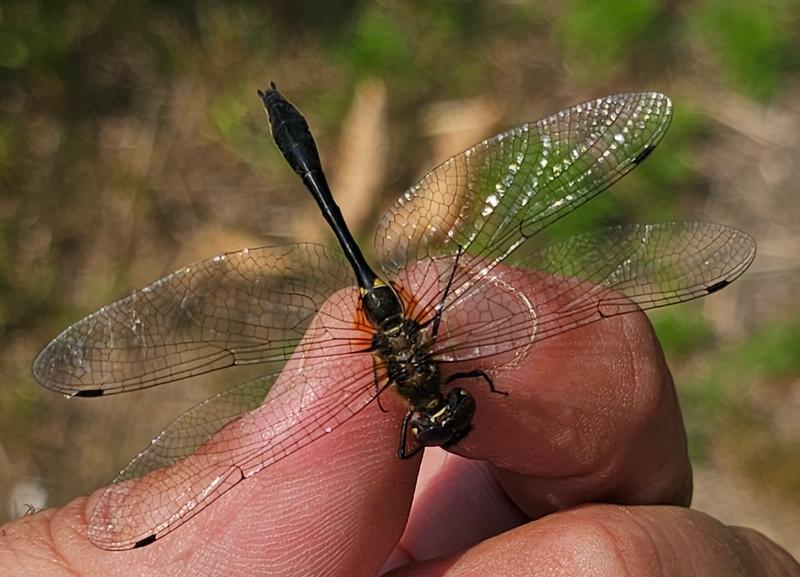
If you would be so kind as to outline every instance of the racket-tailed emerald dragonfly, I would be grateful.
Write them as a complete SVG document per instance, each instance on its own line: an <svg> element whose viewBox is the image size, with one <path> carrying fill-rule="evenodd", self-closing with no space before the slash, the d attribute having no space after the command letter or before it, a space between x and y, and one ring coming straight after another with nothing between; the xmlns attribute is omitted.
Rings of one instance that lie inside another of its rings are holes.
<svg viewBox="0 0 800 577"><path fill-rule="evenodd" d="M671 119L671 101L660 92L617 94L589 101L490 138L440 164L399 197L379 221L373 244L380 273L371 268L349 231L329 189L312 135L303 116L273 86L261 95L276 145L311 193L338 241L339 249L313 244L269 246L229 253L182 268L74 323L46 346L33 363L34 376L45 387L69 396L95 397L138 390L242 364L284 365L283 370L238 385L190 409L166 428L119 475L98 501L89 520L89 538L103 549L126 549L146 545L168 534L240 482L332 431L386 394L400 395L408 410L398 425L398 456L408 459L425 446L453 447L470 434L478 406L469 390L479 386L503 396L503 370L519 362L537 342L605 318L690 300L719 290L743 273L755 257L755 241L745 233L719 224L691 222L614 226L547 244L535 241L542 231L604 190L644 160L664 135ZM357 368L335 391L322 393L312 386L315 370L333 358ZM514 270L541 271L540 289L532 297L514 286ZM295 411L259 412L277 394L297 399ZM170 467L158 482L148 481L147 473ZM341 306L322 306L333 297ZM283 386L272 390L279 373Z"/></svg>

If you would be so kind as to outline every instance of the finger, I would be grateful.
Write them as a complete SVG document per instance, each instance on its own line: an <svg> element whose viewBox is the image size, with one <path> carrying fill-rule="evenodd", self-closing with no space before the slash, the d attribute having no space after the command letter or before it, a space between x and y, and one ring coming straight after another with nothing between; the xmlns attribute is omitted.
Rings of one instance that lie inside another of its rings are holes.
<svg viewBox="0 0 800 577"><path fill-rule="evenodd" d="M688 504L691 491L691 474L682 422L672 383L661 352L644 314L604 320L535 344L519 366L492 373L496 388L510 392L507 398L491 393L482 382L469 385L479 404L473 429L463 442L450 449L471 457L484 458L486 462L440 457L433 462L427 450L408 524L401 543L385 567L394 567L407 558L428 559L463 548L525 522L517 504L533 518L576 503L601 500L638 504L663 503ZM534 273L519 274L506 268L506 274L516 275L512 282L536 303L546 279ZM557 299L537 306L540 318L563 304ZM482 368L478 362L454 370ZM457 321L447 328L458 330Z"/></svg>
<svg viewBox="0 0 800 577"><path fill-rule="evenodd" d="M280 575L374 575L400 538L412 496L419 460L401 461L396 458L398 422L396 412L384 413L373 403L331 432L238 484L175 531L142 548L110 552L98 549L88 541L86 521L91 515L100 493L77 501L62 510L32 516L11 528L13 549L23 560L34 554L46 560L58 552L63 567L82 575L174 575L177 567L187 574L251 575L265 571ZM304 390L307 398L340 390L351 374L363 368L332 358L313 372L313 389ZM310 417L291 395L278 395L263 406L263 419L275 414ZM172 468L142 479L160 483L171 496L182 486L171 481ZM343 301L334 299L324 306L349 306ZM291 360L284 375L295 371ZM31 574L48 575L41 567ZM174 469L187 466L191 456ZM305 434L301 426L296 434Z"/></svg>
<svg viewBox="0 0 800 577"><path fill-rule="evenodd" d="M413 489L415 466L404 462L405 470L397 471L395 454L386 448L394 445L396 438L378 433L358 443L359 451L350 451L338 437L322 438L309 452L290 457L235 488L175 532L146 547L125 551L106 551L95 547L86 537L86 519L92 508L85 498L77 500L62 510L37 513L2 528L4 538L0 539L0 567L18 567L12 575L174 575L178 568L188 574L213 575L252 575L267 568L276 575L321 574L374 575L400 537Z"/></svg>
<svg viewBox="0 0 800 577"><path fill-rule="evenodd" d="M437 448L430 448L425 451L414 496L412 507L401 541L384 566L383 571L404 564L413 559L427 559L461 549L522 524L528 521L528 517L513 504L495 478L490 466L486 462L469 460Z"/></svg>
<svg viewBox="0 0 800 577"><path fill-rule="evenodd" d="M482 382L469 386L476 399L477 409L470 435L451 450L468 457L487 460L496 467L496 475L514 501L533 518L581 502L604 501L628 504L688 504L691 493L691 475L682 420L672 381L657 340L644 313L634 313L601 320L540 341L535 340L527 355L514 366L492 373L495 388L508 392L507 396L493 394ZM496 267L497 273L529 298L539 319L567 307L571 295L565 289L557 299L547 293L548 278L539 273ZM452 367L460 371L480 368L480 359Z"/></svg>
<svg viewBox="0 0 800 577"><path fill-rule="evenodd" d="M155 575L169 558L204 551L193 559L199 570L209 571L217 564L229 565L234 559L246 574L254 565L286 559L295 571L301 568L314 572L321 565L356 571L379 565L399 533L408 503L415 468L393 458L398 410L385 415L361 413L330 435L323 438L241 484L180 530L181 539L168 537L142 550L130 551L130 562L139 568L149 567ZM549 396L547 387L530 387L524 374L539 359L536 370L557 385L569 373L554 365L547 352L558 354L557 337L534 349L520 368L506 372L503 378L516 404L481 402L475 428L464 444L465 452L496 454L495 463L507 467L505 484L512 485L514 499L524 504L526 495L538 500L542 486L532 482L544 475L557 486L577 469L585 468L583 484L564 493L550 492L542 510L587 498L604 490L625 488L626 475L597 475L596 465L602 463L602 458L580 459L587 454L578 445L563 442L563 437L550 444L542 434L519 436L532 423L525 413L534 415L534 432L542 433L574 422L574 418L565 423L564 416L584 416L570 433L602 432L595 445L608 451L599 457L615 456L608 447L630 433L615 413L616 427L607 427L608 407L596 418L597 401L609 387L606 381L601 388L573 386L567 397ZM561 357L569 357L571 370L584 369L582 377L592 384L592 369L601 366L600 376L616 374L590 354L584 359L572 349ZM381 524L383 537L366 557L354 554L367 528L375 526L375 508L386 515ZM320 390L340 386L356 368L331 365L329 372L320 371ZM338 470L337 479L344 479L335 500L328 491L338 483L324 473L333 453L345 466ZM675 436L668 436L658 459L672 475L677 468L670 466L669 454L675 454ZM329 527L339 527L334 516L355 512L349 524L356 536L342 532L332 535ZM65 515L58 526L85 536L84 520ZM308 543L301 548L284 538L286 528L309 535ZM619 346L612 333L607 341L612 346L599 349L604 359L613 358ZM598 336L603 331L579 329L585 333L577 339L578 351L583 350L581 340ZM298 409L270 401L270 410L290 414ZM653 416L653 411L639 410L633 423L640 423ZM299 514L295 508L308 493L312 498ZM241 547L257 534L260 547ZM118 570L125 559L117 552L112 565ZM518 285L535 293L536 282ZM629 359L613 368L637 366ZM630 451L622 451L621 463L629 462ZM334 510L324 508L332 501L343 507ZM514 489L517 474L524 481ZM609 321L586 327L609 326ZM655 484L655 495L664 485ZM501 420L490 418L494 411ZM597 347L587 347L597 355ZM623 397L631 392L623 387ZM643 387L651 396L652 388ZM554 465L547 460L555 456Z"/></svg>
<svg viewBox="0 0 800 577"><path fill-rule="evenodd" d="M800 566L785 551L756 532L727 527L702 513L678 507L623 507L607 505L592 505L552 515L510 531L453 555L433 561L409 564L388 574L392 577L442 577L474 575L494 575L500 577L571 575L599 576L630 575L704 577L709 575L781 577L800 574Z"/></svg>

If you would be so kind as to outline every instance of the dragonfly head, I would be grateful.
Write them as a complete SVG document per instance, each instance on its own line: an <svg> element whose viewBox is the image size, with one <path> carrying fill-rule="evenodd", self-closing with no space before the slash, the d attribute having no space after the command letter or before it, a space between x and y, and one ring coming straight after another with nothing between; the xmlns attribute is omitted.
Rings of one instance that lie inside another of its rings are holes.
<svg viewBox="0 0 800 577"><path fill-rule="evenodd" d="M471 429L471 424L475 411L475 402L472 396L466 390L459 388L452 388L448 392L446 397L440 397L438 401L428 406L416 409L410 417L411 431L419 444L423 446L451 446L463 439Z"/></svg>

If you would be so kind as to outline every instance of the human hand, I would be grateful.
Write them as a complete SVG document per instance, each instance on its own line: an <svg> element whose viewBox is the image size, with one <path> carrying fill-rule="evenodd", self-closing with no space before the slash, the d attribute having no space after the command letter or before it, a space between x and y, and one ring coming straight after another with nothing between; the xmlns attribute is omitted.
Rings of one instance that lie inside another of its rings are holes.
<svg viewBox="0 0 800 577"><path fill-rule="evenodd" d="M476 461L429 449L417 480L419 458L402 462L395 457L401 408L390 393L381 397L388 414L371 405L337 429L240 484L173 533L144 548L118 552L101 551L86 538L86 521L100 492L77 500L60 510L46 510L6 525L0 532L0 574L13 575L324 575L373 576L384 566L393 576L458 575L800 575L800 566L768 539L750 530L726 527L705 515L685 508L691 496L691 472L679 407L664 358L644 314L631 314L598 322L537 343L520 366L504 372L499 387L509 392L507 398L491 394L482 382L470 387L478 405L474 430L452 450ZM324 386L340 386L348 367L334 367Z"/></svg>

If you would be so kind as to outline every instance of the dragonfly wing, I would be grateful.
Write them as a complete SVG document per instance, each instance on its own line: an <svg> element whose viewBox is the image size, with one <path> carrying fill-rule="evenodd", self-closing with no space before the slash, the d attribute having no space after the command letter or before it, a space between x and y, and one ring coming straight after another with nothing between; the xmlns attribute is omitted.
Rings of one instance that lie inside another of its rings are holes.
<svg viewBox="0 0 800 577"><path fill-rule="evenodd" d="M483 279L480 290L466 292L455 299L448 299L449 303L442 311L440 326L431 347L431 352L437 362L454 362L476 358L483 359L482 369L486 370L505 366L518 360L532 343L536 322L536 311L530 297L516 287L518 269L501 266L494 268L492 274ZM450 277L456 277L462 268L475 269L475 257L461 255L457 257L440 257L418 261L400 272L396 279L404 300L406 315L418 319L427 331L433 331L433 321Z"/></svg>
<svg viewBox="0 0 800 577"><path fill-rule="evenodd" d="M240 364L283 361L291 354L321 304L338 289L352 284L352 274L339 253L312 243L242 250L226 254L183 268L120 300L108 305L70 326L43 349L34 362L34 377L47 388L69 395L95 396L145 388Z"/></svg>
<svg viewBox="0 0 800 577"><path fill-rule="evenodd" d="M484 260L477 270L462 270L453 285L457 290L473 276L485 274L484 269L503 260L524 241L604 190L641 162L663 137L671 118L671 103L665 95L651 92L613 95L577 105L534 123L526 124L491 138L441 164L396 200L381 220L375 235L375 247L385 273L390 279L411 262L427 257L456 254L461 251Z"/></svg>
<svg viewBox="0 0 800 577"><path fill-rule="evenodd" d="M680 222L639 225L622 225L575 236L525 256L521 262L523 267L535 269L549 273L542 281L537 300L549 312L538 316L536 340L540 340L607 317L679 303L704 296L727 286L747 269L755 257L756 247L754 239L742 231L719 224L696 222Z"/></svg>
<svg viewBox="0 0 800 577"><path fill-rule="evenodd" d="M736 229L717 224L685 222L611 227L575 236L521 256L520 261L522 268L497 266L481 291L474 291L444 311L442 322L449 328L435 343L435 354L441 361L460 361L477 358L498 359L514 359L525 353L532 344L607 317L679 303L707 295L726 286L746 270L755 257L756 246L752 237ZM530 287L527 292L519 287Z"/></svg>
<svg viewBox="0 0 800 577"><path fill-rule="evenodd" d="M369 404L378 392L371 355L341 341L318 357L294 355L280 375L271 375L240 384L194 407L179 417L151 442L120 474L102 495L91 513L88 537L101 548L117 550L146 545L174 530L242 481L334 430ZM335 379L342 375L350 376L343 384Z"/></svg>

